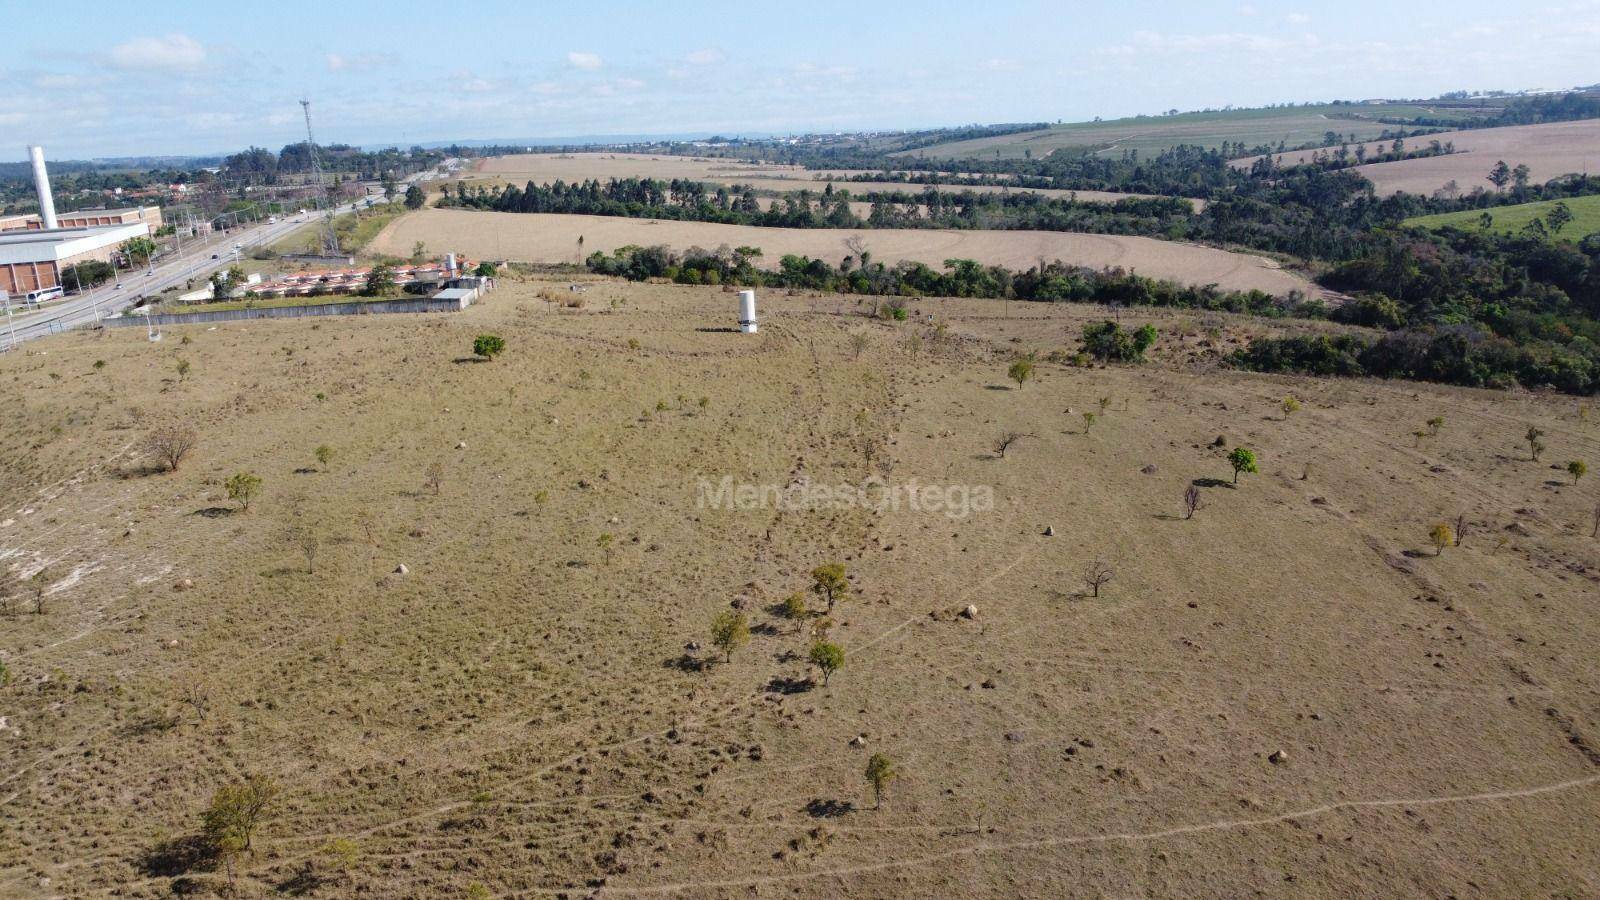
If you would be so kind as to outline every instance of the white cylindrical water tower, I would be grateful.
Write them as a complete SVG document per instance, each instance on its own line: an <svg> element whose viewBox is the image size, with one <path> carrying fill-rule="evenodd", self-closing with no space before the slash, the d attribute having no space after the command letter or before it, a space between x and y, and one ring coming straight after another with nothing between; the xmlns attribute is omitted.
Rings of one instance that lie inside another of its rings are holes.
<svg viewBox="0 0 1600 900"><path fill-rule="evenodd" d="M754 290L743 290L739 292L740 312L740 317L739 321L740 329L743 333L757 333L758 329L756 318L755 295Z"/></svg>
<svg viewBox="0 0 1600 900"><path fill-rule="evenodd" d="M43 229L56 229L58 225L55 209L42 147L37 145L28 147L39 205L42 225Z"/></svg>

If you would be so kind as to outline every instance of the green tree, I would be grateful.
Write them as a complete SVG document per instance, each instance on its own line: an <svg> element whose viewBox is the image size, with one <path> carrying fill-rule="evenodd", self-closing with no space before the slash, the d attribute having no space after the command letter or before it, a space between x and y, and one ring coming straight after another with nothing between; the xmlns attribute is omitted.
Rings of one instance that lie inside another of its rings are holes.
<svg viewBox="0 0 1600 900"><path fill-rule="evenodd" d="M812 591L825 600L827 611L831 613L836 602L848 596L850 588L844 564L835 562L816 567L812 572L813 583Z"/></svg>
<svg viewBox="0 0 1600 900"><path fill-rule="evenodd" d="M473 346L473 351L475 355L491 361L505 349L505 340L497 335L487 334L476 336Z"/></svg>
<svg viewBox="0 0 1600 900"><path fill-rule="evenodd" d="M231 844L239 851L250 851L254 834L267 818L271 804L280 792L274 780L262 775L250 775L243 782L218 788L202 817L202 833L214 848L222 849Z"/></svg>
<svg viewBox="0 0 1600 900"><path fill-rule="evenodd" d="M129 239L121 244L119 248L127 258L130 266L139 265L146 265L157 251L157 245L151 238L142 236Z"/></svg>
<svg viewBox="0 0 1600 900"><path fill-rule="evenodd" d="M1572 460L1567 463L1566 469L1572 477L1575 485L1587 472L1587 467L1585 462L1581 460Z"/></svg>
<svg viewBox="0 0 1600 900"><path fill-rule="evenodd" d="M1031 358L1022 358L1013 362L1010 366L1007 373L1008 377L1017 383L1020 387L1034 376L1035 364Z"/></svg>
<svg viewBox="0 0 1600 900"><path fill-rule="evenodd" d="M809 614L803 594L799 592L795 592L784 599L781 608L784 617L792 621L798 622L806 618Z"/></svg>
<svg viewBox="0 0 1600 900"><path fill-rule="evenodd" d="M1507 183L1509 183L1512 177L1511 170L1504 160L1499 160L1486 178L1496 187L1497 191L1503 191Z"/></svg>
<svg viewBox="0 0 1600 900"><path fill-rule="evenodd" d="M404 199L404 203L407 208L413 210L419 209L425 204L426 196L419 186L412 184L406 190Z"/></svg>
<svg viewBox="0 0 1600 900"><path fill-rule="evenodd" d="M494 277L497 273L497 267L495 263L486 260L479 263L475 268L473 274L482 277Z"/></svg>
<svg viewBox="0 0 1600 900"><path fill-rule="evenodd" d="M746 643L749 639L750 633L748 622L744 614L734 610L725 610L713 618L711 629L712 643L724 652L726 661L731 661L734 650Z"/></svg>
<svg viewBox="0 0 1600 900"><path fill-rule="evenodd" d="M175 370L179 378L180 382L185 380L192 367L190 361L184 358L178 358L175 364Z"/></svg>
<svg viewBox="0 0 1600 900"><path fill-rule="evenodd" d="M1255 473L1259 471L1256 457L1253 451L1243 447L1237 447L1230 452L1228 460L1233 470L1233 483L1237 485L1239 474L1244 473Z"/></svg>
<svg viewBox="0 0 1600 900"><path fill-rule="evenodd" d="M262 484L262 479L254 474L246 472L239 472L229 477L225 483L228 498L239 503L242 511L248 511L252 501L258 494Z"/></svg>
<svg viewBox="0 0 1600 900"><path fill-rule="evenodd" d="M1558 236L1563 229L1572 221L1574 217L1570 209L1565 202L1558 201L1546 216L1545 220L1551 234Z"/></svg>
<svg viewBox="0 0 1600 900"><path fill-rule="evenodd" d="M337 453L329 446L325 444L316 447L313 452L315 458L319 465L326 469L334 458Z"/></svg>
<svg viewBox="0 0 1600 900"><path fill-rule="evenodd" d="M839 645L825 641L818 641L811 646L808 657L810 662L822 672L824 677L824 685L827 685L831 674L838 669L843 667L845 660L843 649Z"/></svg>
<svg viewBox="0 0 1600 900"><path fill-rule="evenodd" d="M1535 426L1529 425L1525 434L1525 441L1528 443L1533 461L1538 461L1541 453L1546 448L1541 439L1544 435L1543 431Z"/></svg>
<svg viewBox="0 0 1600 900"><path fill-rule="evenodd" d="M366 296L377 297L386 295L394 289L396 284L393 267L386 263L377 263L369 270L363 292Z"/></svg>
<svg viewBox="0 0 1600 900"><path fill-rule="evenodd" d="M882 797L889 782L898 777L898 773L895 769L890 759L882 753L874 753L870 758L863 775L873 790L875 802L874 808L880 808Z"/></svg>

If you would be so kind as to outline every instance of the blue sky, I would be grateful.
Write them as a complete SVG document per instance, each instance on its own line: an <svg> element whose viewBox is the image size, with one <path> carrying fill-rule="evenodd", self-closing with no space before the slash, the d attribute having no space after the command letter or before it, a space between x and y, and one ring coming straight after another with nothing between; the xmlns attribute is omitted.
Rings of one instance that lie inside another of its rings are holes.
<svg viewBox="0 0 1600 900"><path fill-rule="evenodd" d="M328 0L246 4L172 2L150 5L3 0L7 51L0 59L1 158L24 158L23 144L44 143L51 158L224 152L255 144L275 149L304 135L297 98L311 97L319 141L361 143L642 133L829 131L1017 121L1076 120L1212 106L1380 96L1428 96L1452 89L1560 88L1600 81L1600 0L1409 2L1055 2L746 2L429 3Z"/></svg>

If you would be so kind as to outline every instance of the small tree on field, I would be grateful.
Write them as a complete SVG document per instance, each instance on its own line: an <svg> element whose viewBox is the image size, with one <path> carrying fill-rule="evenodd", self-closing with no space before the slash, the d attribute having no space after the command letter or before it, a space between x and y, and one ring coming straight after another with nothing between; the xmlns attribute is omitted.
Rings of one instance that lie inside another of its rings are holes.
<svg viewBox="0 0 1600 900"><path fill-rule="evenodd" d="M1541 439L1544 435L1543 431L1535 426L1529 425L1525 434L1525 441L1529 444L1531 455L1533 461L1538 461L1541 453L1546 448Z"/></svg>
<svg viewBox="0 0 1600 900"><path fill-rule="evenodd" d="M1244 473L1255 473L1259 471L1256 456L1252 450L1242 447L1238 447L1231 451L1228 457L1229 462L1233 470L1233 483L1237 485L1239 474Z"/></svg>
<svg viewBox="0 0 1600 900"><path fill-rule="evenodd" d="M191 363L186 358L178 358L175 363L175 370L179 378L180 382L184 381L192 368Z"/></svg>
<svg viewBox="0 0 1600 900"><path fill-rule="evenodd" d="M1292 396L1284 398L1281 402L1281 406L1286 418L1296 412L1301 408L1301 404L1299 400Z"/></svg>
<svg viewBox="0 0 1600 900"><path fill-rule="evenodd" d="M1600 504L1597 504L1593 514L1593 524L1591 534L1591 538L1600 537Z"/></svg>
<svg viewBox="0 0 1600 900"><path fill-rule="evenodd" d="M843 649L839 645L826 641L819 641L811 646L808 657L811 664L816 666L823 674L825 687L832 673L843 666L845 661Z"/></svg>
<svg viewBox="0 0 1600 900"><path fill-rule="evenodd" d="M711 627L712 643L724 652L726 660L730 662L734 651L749 640L750 632L748 622L743 613L735 610L725 610L714 617Z"/></svg>
<svg viewBox="0 0 1600 900"><path fill-rule="evenodd" d="M863 352L870 346L870 336L864 332L856 332L851 335L849 341L850 347L853 353L853 359L858 360Z"/></svg>
<svg viewBox="0 0 1600 900"><path fill-rule="evenodd" d="M9 685L11 678L10 670L3 661L0 661L0 688Z"/></svg>
<svg viewBox="0 0 1600 900"><path fill-rule="evenodd" d="M832 613L835 602L848 596L850 588L844 563L829 563L817 567L812 571L813 583L813 592L826 601L828 613Z"/></svg>
<svg viewBox="0 0 1600 900"><path fill-rule="evenodd" d="M1572 477L1575 485L1587 472L1587 467L1585 462L1581 460L1573 460L1568 462L1566 468L1568 472Z"/></svg>
<svg viewBox="0 0 1600 900"><path fill-rule="evenodd" d="M1445 421L1444 416L1435 416L1430 418L1426 421L1427 433L1430 437L1438 435L1442 429Z"/></svg>
<svg viewBox="0 0 1600 900"><path fill-rule="evenodd" d="M157 428L145 437L143 446L146 453L157 458L170 471L177 471L182 461L197 443L197 435L193 428L177 424L168 424Z"/></svg>
<svg viewBox="0 0 1600 900"><path fill-rule="evenodd" d="M1184 493L1183 501L1185 513L1185 519L1192 519L1193 515L1202 505L1202 500L1199 488L1195 484L1190 484L1186 489Z"/></svg>
<svg viewBox="0 0 1600 900"><path fill-rule="evenodd" d="M202 815L202 833L209 845L231 865L232 858L251 849L253 835L268 817L270 807L280 790L268 776L250 775L243 782L219 788L214 794L210 804Z"/></svg>
<svg viewBox="0 0 1600 900"><path fill-rule="evenodd" d="M607 532L599 535L596 542L598 547L602 550L607 564L611 562L614 539L613 534Z"/></svg>
<svg viewBox="0 0 1600 900"><path fill-rule="evenodd" d="M298 550L307 563L307 574L314 574L316 561L322 541L320 529L298 513L295 520L286 531L286 540Z"/></svg>
<svg viewBox="0 0 1600 900"><path fill-rule="evenodd" d="M259 492L262 485L262 479L254 474L246 472L238 472L226 479L225 485L227 496L240 504L241 511L248 511L252 501Z"/></svg>
<svg viewBox="0 0 1600 900"><path fill-rule="evenodd" d="M889 758L881 753L874 753L870 758L865 770L864 776L874 792L874 809L880 808L882 797L889 782L899 775Z"/></svg>
<svg viewBox="0 0 1600 900"><path fill-rule="evenodd" d="M1437 522L1430 531L1429 536L1436 549L1435 556L1441 555L1443 548L1452 544L1454 540L1454 533L1450 525L1445 522Z"/></svg>
<svg viewBox="0 0 1600 900"><path fill-rule="evenodd" d="M1026 382L1034 377L1035 366L1033 360L1024 357L1013 362L1008 369L1007 376L1017 383L1020 388Z"/></svg>
<svg viewBox="0 0 1600 900"><path fill-rule="evenodd" d="M781 608L782 613L785 618L798 623L809 615L809 611L806 605L803 594L799 592L795 592L784 599Z"/></svg>
<svg viewBox="0 0 1600 900"><path fill-rule="evenodd" d="M1012 431L1003 432L996 441L995 446L995 453L999 458L1004 459L1009 448L1025 435Z"/></svg>
<svg viewBox="0 0 1600 900"><path fill-rule="evenodd" d="M492 361L494 357L503 352L505 348L505 342L500 336L489 334L476 336L473 346L473 353L482 358Z"/></svg>
<svg viewBox="0 0 1600 900"><path fill-rule="evenodd" d="M1551 234L1558 236L1565 226L1573 220L1574 216L1569 207L1564 202L1558 201L1555 205L1546 215L1546 222Z"/></svg>
<svg viewBox="0 0 1600 900"><path fill-rule="evenodd" d="M1087 587L1091 588L1092 596L1098 598L1101 587L1113 579L1114 573L1108 564L1102 560L1096 560L1087 567L1082 574L1082 578Z"/></svg>
<svg viewBox="0 0 1600 900"><path fill-rule="evenodd" d="M320 466L326 470L336 454L333 448L324 444L315 448L313 452L314 457Z"/></svg>
<svg viewBox="0 0 1600 900"><path fill-rule="evenodd" d="M41 616L45 611L45 598L49 587L55 579L53 574L48 567L39 570L33 574L29 580L29 584L34 594L34 613Z"/></svg>
<svg viewBox="0 0 1600 900"><path fill-rule="evenodd" d="M1089 411L1084 411L1081 415L1084 425L1084 433L1088 435L1097 417L1096 413Z"/></svg>
<svg viewBox="0 0 1600 900"><path fill-rule="evenodd" d="M424 475L424 486L436 496L440 494L445 474L443 463L436 460L426 468Z"/></svg>

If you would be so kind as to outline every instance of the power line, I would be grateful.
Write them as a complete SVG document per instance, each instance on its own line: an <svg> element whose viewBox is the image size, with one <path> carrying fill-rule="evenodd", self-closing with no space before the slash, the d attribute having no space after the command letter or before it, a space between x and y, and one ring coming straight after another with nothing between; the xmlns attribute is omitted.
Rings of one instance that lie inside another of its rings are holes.
<svg viewBox="0 0 1600 900"><path fill-rule="evenodd" d="M334 205L332 195L325 181L312 128L309 98L300 101L303 108L306 124L312 175L320 189L323 197L325 212L322 242L324 255L335 256L340 254L338 239L334 226Z"/></svg>

